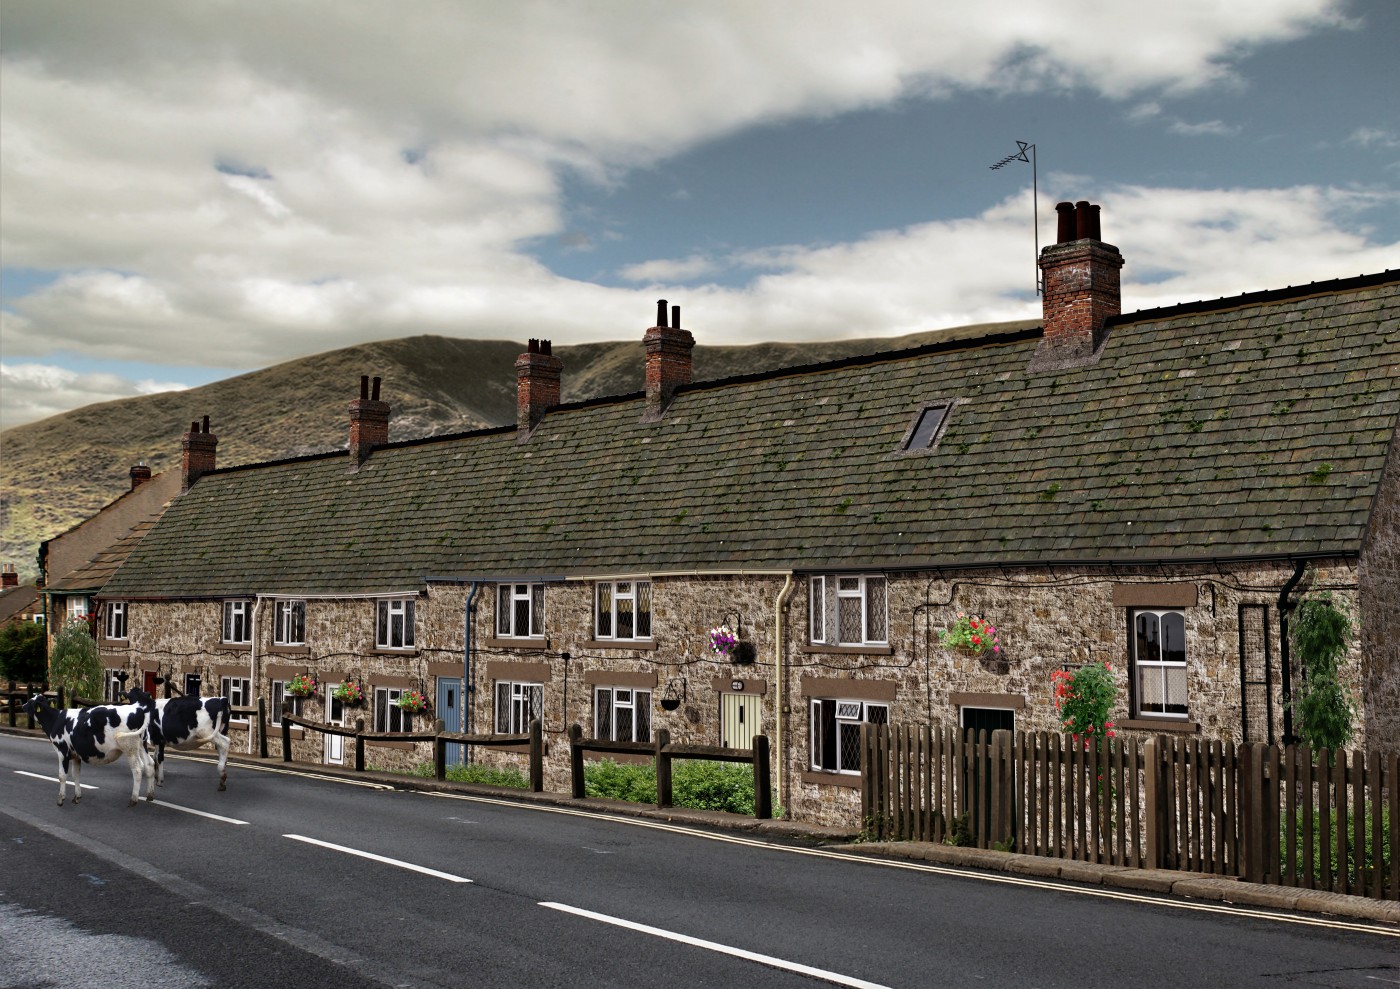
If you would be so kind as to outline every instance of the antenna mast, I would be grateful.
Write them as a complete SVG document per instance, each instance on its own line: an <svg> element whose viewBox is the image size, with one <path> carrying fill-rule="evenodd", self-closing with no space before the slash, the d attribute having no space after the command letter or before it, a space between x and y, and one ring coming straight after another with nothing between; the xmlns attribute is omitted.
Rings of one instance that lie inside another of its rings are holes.
<svg viewBox="0 0 1400 989"><path fill-rule="evenodd" d="M1038 262L1039 256L1038 231L1038 183L1036 161L1036 145L1017 140L1018 152L1007 156L991 166L991 170L998 170L1015 160L1032 164L1033 180L1033 217L1036 267L1035 282L1037 295L1042 294L1042 285Z"/></svg>

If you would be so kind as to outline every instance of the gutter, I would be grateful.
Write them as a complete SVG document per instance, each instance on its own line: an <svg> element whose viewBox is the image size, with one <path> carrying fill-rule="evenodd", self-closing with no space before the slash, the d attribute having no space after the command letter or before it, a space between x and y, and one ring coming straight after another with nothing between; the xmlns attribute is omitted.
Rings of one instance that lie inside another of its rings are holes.
<svg viewBox="0 0 1400 989"><path fill-rule="evenodd" d="M1288 601L1289 595L1303 577L1306 570L1306 561L1298 558L1295 562L1295 571L1280 592L1278 606L1280 617L1280 662L1282 682L1283 718L1283 742L1285 746L1295 744L1297 740L1293 734L1291 705L1292 695L1292 675L1289 643L1288 614L1293 607Z"/></svg>

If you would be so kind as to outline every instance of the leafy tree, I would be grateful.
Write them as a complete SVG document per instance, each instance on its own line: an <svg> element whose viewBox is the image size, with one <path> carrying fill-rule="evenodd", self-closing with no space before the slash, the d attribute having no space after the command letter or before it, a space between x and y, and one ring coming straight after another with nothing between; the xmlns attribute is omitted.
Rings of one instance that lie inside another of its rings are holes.
<svg viewBox="0 0 1400 989"><path fill-rule="evenodd" d="M14 621L0 628L0 679L13 680L19 683L36 683L44 680L46 669L45 644L45 626L31 621Z"/></svg>
<svg viewBox="0 0 1400 989"><path fill-rule="evenodd" d="M100 699L103 695L103 671L96 642L93 637L88 623L82 619L75 619L68 622L55 638L49 660L51 685L63 687L67 698Z"/></svg>
<svg viewBox="0 0 1400 989"><path fill-rule="evenodd" d="M1303 674L1297 695L1291 702L1300 736L1315 749L1325 747L1334 752L1348 743L1354 735L1353 722L1356 715L1355 699L1338 679L1338 668L1347 651L1353 625L1350 614L1334 600L1330 592L1322 592L1303 599L1297 607L1290 629L1290 640Z"/></svg>

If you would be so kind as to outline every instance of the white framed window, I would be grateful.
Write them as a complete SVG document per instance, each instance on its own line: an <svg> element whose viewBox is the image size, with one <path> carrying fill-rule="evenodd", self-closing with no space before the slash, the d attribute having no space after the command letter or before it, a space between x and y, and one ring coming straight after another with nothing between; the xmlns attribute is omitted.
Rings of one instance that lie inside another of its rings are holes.
<svg viewBox="0 0 1400 989"><path fill-rule="evenodd" d="M531 721L542 717L543 685L539 683L504 681L497 681L495 687L495 732L501 734L526 734Z"/></svg>
<svg viewBox="0 0 1400 989"><path fill-rule="evenodd" d="M222 619L221 642L228 644L249 644L252 639L252 602L244 600L224 601Z"/></svg>
<svg viewBox="0 0 1400 989"><path fill-rule="evenodd" d="M1133 715L1146 718L1187 719L1188 713L1185 614L1179 610L1154 610L1144 609L1131 612L1130 656L1132 665Z"/></svg>
<svg viewBox="0 0 1400 989"><path fill-rule="evenodd" d="M622 640L645 640L651 638L651 599L652 585L650 581L612 581L596 583L595 588L595 631L597 639Z"/></svg>
<svg viewBox="0 0 1400 989"><path fill-rule="evenodd" d="M104 622L103 626L104 638L111 640L126 640L128 636L128 618L126 602L118 601L105 602L104 609Z"/></svg>
<svg viewBox="0 0 1400 989"><path fill-rule="evenodd" d="M65 614L69 621L85 618L89 612L89 604L87 596L70 596L65 599Z"/></svg>
<svg viewBox="0 0 1400 989"><path fill-rule="evenodd" d="M599 739L614 741L651 742L651 711L652 691L643 689L597 686L594 691L595 703L595 721L594 736Z"/></svg>
<svg viewBox="0 0 1400 989"><path fill-rule="evenodd" d="M399 699L405 691L401 688L393 687L375 687L374 692L374 732L402 732L411 731L411 715L398 706Z"/></svg>
<svg viewBox="0 0 1400 989"><path fill-rule="evenodd" d="M830 698L811 698L810 711L811 715L810 734L811 743L810 768L815 771L824 771L857 775L860 771L860 727L862 723L889 724L889 703Z"/></svg>
<svg viewBox="0 0 1400 989"><path fill-rule="evenodd" d="M229 704L233 708L250 706L251 700L250 680L246 677L221 676L221 695ZM247 714L239 714L230 712L230 722L246 724L249 720Z"/></svg>
<svg viewBox="0 0 1400 989"><path fill-rule="evenodd" d="M287 694L288 681L274 679L271 683L271 691L272 707L269 717L270 724L274 726L280 726L282 722L282 709L285 701L291 701L291 713L298 717L302 716L302 703L305 698L298 696L291 696Z"/></svg>
<svg viewBox="0 0 1400 989"><path fill-rule="evenodd" d="M887 579L880 575L817 575L809 579L809 633L811 643L818 644L862 646L888 644Z"/></svg>
<svg viewBox="0 0 1400 989"><path fill-rule="evenodd" d="M538 638L544 636L544 583L513 583L497 585L496 633L498 637L527 637Z"/></svg>
<svg viewBox="0 0 1400 989"><path fill-rule="evenodd" d="M305 644L305 602L301 600L277 600L274 605L274 645L283 646L299 646Z"/></svg>
<svg viewBox="0 0 1400 989"><path fill-rule="evenodd" d="M402 599L385 599L377 602L376 645L378 649L413 649L415 645L415 601L409 597Z"/></svg>

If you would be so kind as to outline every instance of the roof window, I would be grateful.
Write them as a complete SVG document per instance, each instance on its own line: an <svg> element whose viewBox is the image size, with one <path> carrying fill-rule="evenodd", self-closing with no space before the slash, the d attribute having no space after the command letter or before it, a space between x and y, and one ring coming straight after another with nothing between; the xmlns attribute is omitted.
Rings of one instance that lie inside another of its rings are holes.
<svg viewBox="0 0 1400 989"><path fill-rule="evenodd" d="M905 435L901 450L905 452L927 452L934 449L943 432L953 405L951 401L942 400L927 403L920 408Z"/></svg>

